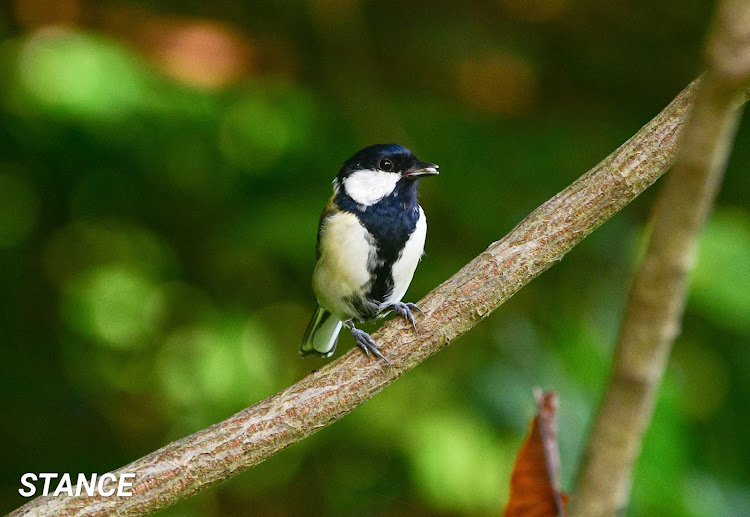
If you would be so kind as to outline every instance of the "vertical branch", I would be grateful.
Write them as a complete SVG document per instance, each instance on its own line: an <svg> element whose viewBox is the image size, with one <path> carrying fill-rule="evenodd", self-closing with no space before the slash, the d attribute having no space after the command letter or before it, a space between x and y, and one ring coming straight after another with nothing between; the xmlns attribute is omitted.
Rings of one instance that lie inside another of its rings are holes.
<svg viewBox="0 0 750 517"><path fill-rule="evenodd" d="M630 492L632 468L641 448L642 437L649 423L672 343L679 333L687 292L687 279L693 266L696 244L712 206L721 181L740 115L738 99L744 86L750 78L750 0L725 0L720 3L713 30L707 44L709 68L697 92L694 107L681 142L676 163L661 192L653 211L653 227L647 252L633 282L615 356L612 378L592 430L576 492L571 503L571 516L594 516L615 515L626 507Z"/></svg>

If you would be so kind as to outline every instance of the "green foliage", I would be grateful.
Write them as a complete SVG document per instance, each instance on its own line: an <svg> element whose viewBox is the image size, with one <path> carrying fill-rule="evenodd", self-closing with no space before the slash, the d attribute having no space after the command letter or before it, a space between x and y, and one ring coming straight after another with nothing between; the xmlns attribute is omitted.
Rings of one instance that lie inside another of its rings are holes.
<svg viewBox="0 0 750 517"><path fill-rule="evenodd" d="M441 166L441 176L422 185L422 202L430 222L426 254L407 297L414 302L630 136L695 76L709 1L657 6L640 1L614 7L594 2L498 2L485 5L340 3L330 10L309 3L233 2L201 5L143 1L117 10L107 2L80 17L77 29L38 21L36 11L18 8L14 18L0 24L0 220L0 340L4 350L0 380L3 408L0 508L7 511L25 502L17 493L22 472L105 472L217 421L281 389L324 362L300 359L295 351L315 304L310 286L318 218L340 163L363 145L395 140ZM163 515L350 515L354 514L497 515L505 502L512 462L534 409L532 387L558 390L564 487L571 488L589 424L605 383L630 278L644 233L652 193L647 193L464 337L338 423L234 479L165 511ZM750 512L750 448L742 422L750 391L750 215L747 210L749 139L747 124L741 130L717 211L704 234L685 320L636 475L631 515L712 516ZM212 74L238 67L222 84ZM346 351L353 341L343 334L338 349ZM224 50L204 56L210 42ZM204 34L197 48L189 35Z"/></svg>
<svg viewBox="0 0 750 517"><path fill-rule="evenodd" d="M701 313L712 320L715 324L728 330L746 334L750 331L750 266L750 219L746 211L734 210L730 211L718 211L711 220L703 237L698 261L693 280L692 302Z"/></svg>

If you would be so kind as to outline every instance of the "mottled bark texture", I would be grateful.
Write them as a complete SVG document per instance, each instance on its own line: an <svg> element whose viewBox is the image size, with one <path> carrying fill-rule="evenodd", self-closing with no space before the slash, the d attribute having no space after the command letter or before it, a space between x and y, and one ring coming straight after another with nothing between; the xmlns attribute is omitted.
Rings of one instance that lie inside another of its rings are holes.
<svg viewBox="0 0 750 517"><path fill-rule="evenodd" d="M612 378L592 429L576 491L571 502L571 517L615 516L624 511L629 499L632 469L641 449L642 437L650 421L658 391L673 342L679 333L687 294L687 280L693 266L697 242L715 199L723 174L741 112L738 107L745 98L750 69L750 1L724 1L720 4L714 29L708 41L709 68L697 90L694 108L680 142L677 162L667 178L653 210L653 226L647 251L632 284L616 351Z"/></svg>
<svg viewBox="0 0 750 517"><path fill-rule="evenodd" d="M170 444L116 471L136 474L133 497L36 498L11 515L106 515L115 512L119 515L136 515L158 510L255 465L288 446L323 428L354 409L412 368L456 339L534 278L558 261L583 238L640 194L672 165L678 138L692 102L697 82L693 82L666 108L627 142L581 178L534 211L505 237L498 241L419 302L426 315L418 318L419 335L415 336L410 326L398 318L385 323L374 336L394 365L390 367L382 361L369 359L357 348L286 389L213 426Z"/></svg>

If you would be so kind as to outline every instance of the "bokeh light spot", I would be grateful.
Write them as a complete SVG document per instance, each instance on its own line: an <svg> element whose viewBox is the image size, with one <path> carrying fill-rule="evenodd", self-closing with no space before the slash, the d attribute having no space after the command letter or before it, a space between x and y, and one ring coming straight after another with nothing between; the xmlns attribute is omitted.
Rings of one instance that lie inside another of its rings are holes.
<svg viewBox="0 0 750 517"><path fill-rule="evenodd" d="M148 344L148 336L153 333L164 308L160 290L137 270L119 266L105 266L94 270L71 284L64 302L63 311L69 325L77 330L94 338L102 344L115 348L139 348Z"/></svg>
<svg viewBox="0 0 750 517"><path fill-rule="evenodd" d="M169 336L160 354L158 372L166 396L174 405L191 408L200 415L199 420L211 422L212 408L219 408L231 411L269 394L275 371L272 357L269 352L270 337L258 323L237 318L223 318L218 321L208 321L179 329Z"/></svg>
<svg viewBox="0 0 750 517"><path fill-rule="evenodd" d="M175 253L163 239L143 227L116 220L108 220L95 223L86 223L78 222L64 227L56 232L49 240L43 255L44 270L49 280L58 285L64 285L72 278L82 275L97 267L116 264L139 271L150 278L162 278L168 274L176 274L179 270L179 264Z"/></svg>
<svg viewBox="0 0 750 517"><path fill-rule="evenodd" d="M47 25L72 25L80 18L82 10L81 0L16 0L15 5L15 14L16 18L21 25L31 29Z"/></svg>
<svg viewBox="0 0 750 517"><path fill-rule="evenodd" d="M125 50L96 37L59 28L46 28L38 31L25 41L18 63L22 87L33 102L43 109L55 111L68 116L104 119L126 115L136 108L142 97L143 87L136 62Z"/></svg>
<svg viewBox="0 0 750 517"><path fill-rule="evenodd" d="M513 448L504 448L494 442L493 434L474 419L465 415L432 414L426 416L414 427L415 439L412 443L416 446L411 451L412 461L424 496L436 507L444 511L465 513L469 514L488 510L499 511L507 495L507 484L513 461Z"/></svg>
<svg viewBox="0 0 750 517"><path fill-rule="evenodd" d="M700 251L693 277L690 300L693 306L715 323L727 329L746 333L750 331L750 253L750 220L740 211L718 210L712 217L701 240Z"/></svg>
<svg viewBox="0 0 750 517"><path fill-rule="evenodd" d="M181 81L202 88L220 88L230 84L249 72L252 54L250 42L238 31L226 25L204 20L190 20L161 18L148 23L148 38L152 43L151 51L154 55L155 60L164 72Z"/></svg>
<svg viewBox="0 0 750 517"><path fill-rule="evenodd" d="M467 103L480 110L494 113L519 114L528 111L535 100L537 87L537 75L531 63L521 57L503 52L498 52L485 57L468 59L461 63L457 70L456 83L459 94L464 98Z"/></svg>

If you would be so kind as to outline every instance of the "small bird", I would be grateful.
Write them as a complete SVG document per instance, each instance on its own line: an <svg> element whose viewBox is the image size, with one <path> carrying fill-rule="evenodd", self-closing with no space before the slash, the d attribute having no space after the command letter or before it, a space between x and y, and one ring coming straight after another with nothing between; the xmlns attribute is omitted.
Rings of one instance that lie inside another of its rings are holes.
<svg viewBox="0 0 750 517"><path fill-rule="evenodd" d="M303 357L315 354L327 358L334 353L342 324L350 329L357 345L368 355L372 353L390 364L369 334L355 327L355 321L374 320L394 311L416 326L412 310L422 311L416 304L402 302L423 253L427 227L425 214L417 199L417 184L419 178L438 174L438 165L418 160L411 151L397 144L377 144L360 150L346 161L333 182L333 195L321 214L317 238L317 262L313 275L312 286L318 302L318 307L308 326L299 350Z"/></svg>

